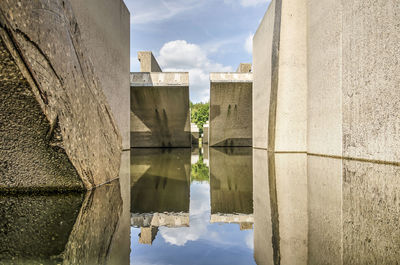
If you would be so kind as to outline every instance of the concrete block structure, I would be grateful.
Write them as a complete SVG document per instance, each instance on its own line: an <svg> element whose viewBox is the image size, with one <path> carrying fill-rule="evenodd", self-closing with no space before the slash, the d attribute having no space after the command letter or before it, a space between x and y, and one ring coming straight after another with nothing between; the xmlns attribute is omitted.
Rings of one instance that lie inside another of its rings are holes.
<svg viewBox="0 0 400 265"><path fill-rule="evenodd" d="M199 145L199 139L200 135L198 126L195 123L191 123L191 133L192 145L196 146Z"/></svg>
<svg viewBox="0 0 400 265"><path fill-rule="evenodd" d="M253 146L279 152L306 152L320 155L400 163L400 124L399 72L400 68L398 46L400 35L397 29L387 25L394 25L400 18L400 6L394 1L370 1L352 0L348 1L312 0L273 0L256 33L253 42L253 70L254 74L253 107Z"/></svg>
<svg viewBox="0 0 400 265"><path fill-rule="evenodd" d="M207 120L207 123L203 125L203 132L202 139L202 143L207 144L209 143L209 123Z"/></svg>
<svg viewBox="0 0 400 265"><path fill-rule="evenodd" d="M122 136L122 146L124 150L130 149L130 116L129 112L130 108L130 84L129 80L130 66L130 14L123 0L87 0L83 1L79 0L71 0L71 4L79 26L83 42L88 47L87 51L94 65L94 71L103 85L103 91L106 96L115 120Z"/></svg>
<svg viewBox="0 0 400 265"><path fill-rule="evenodd" d="M120 166L122 143L118 127L113 117L113 113L104 94L105 88L111 81L106 82L98 76L102 69L95 70L96 62L93 66L91 54L107 53L106 46L96 48L86 40L80 28L85 29L87 23L75 16L73 6L69 0L61 1L51 1L5 0L0 2L0 65L0 122L2 126L0 133L0 146L1 168L0 189L13 190L73 190L90 189L117 178ZM117 1L116 5L123 9L122 24L126 23L127 14L121 2ZM117 75L114 82L123 84L122 75ZM121 56L129 56L127 49L121 49ZM114 25L109 27L110 31L121 29ZM106 9L104 13L111 16L116 14ZM108 31L102 33L109 38ZM125 24L127 30L129 35L129 26ZM98 8L106 8L102 4ZM109 68L114 66L111 61Z"/></svg>
<svg viewBox="0 0 400 265"><path fill-rule="evenodd" d="M253 85L253 147L262 148L278 151L306 151L307 107L307 71L306 64L307 60L306 47L307 38L306 0L273 0L270 5L253 39L253 72L254 76Z"/></svg>
<svg viewBox="0 0 400 265"><path fill-rule="evenodd" d="M151 70L157 72L141 72L131 73L130 78L131 93L130 97L131 103L131 122L130 127L131 143L131 147L191 147L190 119L189 98L189 74L186 72L162 72L157 62L151 52L139 52L138 55L141 65L141 70Z"/></svg>
<svg viewBox="0 0 400 265"><path fill-rule="evenodd" d="M209 137L209 146L252 146L252 85L253 75L249 72L238 72L234 73L210 73L210 114ZM249 64L242 64L237 70L249 71Z"/></svg>

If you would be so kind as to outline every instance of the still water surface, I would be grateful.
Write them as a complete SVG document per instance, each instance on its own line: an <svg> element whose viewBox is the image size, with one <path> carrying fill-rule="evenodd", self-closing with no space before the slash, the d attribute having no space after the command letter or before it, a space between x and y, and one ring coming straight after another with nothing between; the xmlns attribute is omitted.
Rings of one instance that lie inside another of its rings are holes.
<svg viewBox="0 0 400 265"><path fill-rule="evenodd" d="M236 148L209 148L205 146L201 149L136 149L123 153L120 180L85 193L0 194L0 264L231 264L400 264L400 166L295 154L272 154L260 149Z"/></svg>
<svg viewBox="0 0 400 265"><path fill-rule="evenodd" d="M222 149L211 149L209 155L213 157L208 167L208 149L202 152L195 148L191 153L190 149L145 149L133 150L131 166L132 183L131 224L131 264L255 264L253 256L253 228L252 171L252 148Z"/></svg>

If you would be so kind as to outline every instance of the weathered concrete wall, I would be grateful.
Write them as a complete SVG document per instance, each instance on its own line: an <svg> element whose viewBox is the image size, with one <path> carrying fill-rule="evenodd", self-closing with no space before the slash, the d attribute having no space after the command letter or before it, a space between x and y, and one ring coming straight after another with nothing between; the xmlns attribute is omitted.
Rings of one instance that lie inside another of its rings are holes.
<svg viewBox="0 0 400 265"><path fill-rule="evenodd" d="M228 214L238 213L247 214L252 214L253 212L252 190L253 186L252 177L252 152L251 148L210 148L209 152L210 158L210 187L211 209L211 214L219 214L217 213Z"/></svg>
<svg viewBox="0 0 400 265"><path fill-rule="evenodd" d="M308 152L313 153L342 156L342 93L341 89L342 85L342 75L341 71L342 65L342 33L341 1L332 1L328 0L312 1L308 1L308 55L308 148Z"/></svg>
<svg viewBox="0 0 400 265"><path fill-rule="evenodd" d="M398 44L400 40L399 30L387 25L392 25L399 20L400 7L396 1L360 1L356 0L340 2L310 0L308 4L308 17L309 45L308 49L309 111L309 152L314 153L377 160L399 162L400 152L400 130L398 126L400 118L397 114L400 109L399 85L400 79L398 73L400 69L399 60Z"/></svg>
<svg viewBox="0 0 400 265"><path fill-rule="evenodd" d="M344 1L314 0L290 1L274 0L271 4L254 38L254 106L253 111L254 123L254 146L277 151L297 151L334 156L383 161L399 162L400 153L399 105L399 58L398 45L400 34L397 28L391 27L399 18L400 7L396 1Z"/></svg>
<svg viewBox="0 0 400 265"><path fill-rule="evenodd" d="M210 73L210 109L209 146L252 146L252 73Z"/></svg>
<svg viewBox="0 0 400 265"><path fill-rule="evenodd" d="M33 188L56 189L62 188L75 189L81 188L81 181L87 189L117 178L120 164L121 138L103 92L103 84L98 80L81 37L79 25L75 18L69 1L57 2L20 0L16 1L0 1L1 71L1 107L0 122L2 126L0 141L0 156L2 160L0 188L28 189Z"/></svg>
<svg viewBox="0 0 400 265"><path fill-rule="evenodd" d="M131 73L131 147L191 147L190 119L189 98L189 80L188 73Z"/></svg>
<svg viewBox="0 0 400 265"><path fill-rule="evenodd" d="M122 136L122 143L123 149L130 149L130 128L129 124L130 118L129 112L130 106L130 101L129 97L130 91L129 75L130 69L130 15L129 11L122 0L71 0L72 7L80 29L82 39L87 48L88 55L90 56L94 66L94 73L99 79L110 106L119 129Z"/></svg>
<svg viewBox="0 0 400 265"><path fill-rule="evenodd" d="M253 95L254 105L253 109L254 125L254 147L265 148L277 151L306 151L307 107L307 90L306 45L307 41L306 14L306 0L297 1L293 0L273 0L255 35L253 47L254 51L254 90Z"/></svg>

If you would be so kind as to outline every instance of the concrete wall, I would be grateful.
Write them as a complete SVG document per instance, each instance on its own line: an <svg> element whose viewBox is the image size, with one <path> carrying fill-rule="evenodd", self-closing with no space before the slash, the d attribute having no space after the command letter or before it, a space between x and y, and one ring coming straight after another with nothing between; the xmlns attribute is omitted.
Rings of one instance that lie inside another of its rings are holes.
<svg viewBox="0 0 400 265"><path fill-rule="evenodd" d="M254 90L253 95L254 105L253 109L254 125L254 147L267 148L277 151L306 151L307 105L306 45L307 41L306 26L306 0L297 1L291 0L284 1L278 0L272 2L255 35L253 47L254 53Z"/></svg>
<svg viewBox="0 0 400 265"><path fill-rule="evenodd" d="M131 147L191 147L190 121L188 73L131 73Z"/></svg>
<svg viewBox="0 0 400 265"><path fill-rule="evenodd" d="M129 82L130 62L130 15L129 11L122 0L71 0L72 7L78 23L83 41L87 48L88 55L90 56L94 66L94 71L103 85L103 89L121 134L123 149L130 149L129 116L129 110L130 102L129 98L130 88Z"/></svg>
<svg viewBox="0 0 400 265"><path fill-rule="evenodd" d="M252 146L252 73L210 73L210 113L209 142L210 146Z"/></svg>
<svg viewBox="0 0 400 265"><path fill-rule="evenodd" d="M292 151L371 160L399 162L400 153L400 131L398 127L400 120L398 113L400 109L398 63L400 56L397 46L400 39L399 31L389 25L395 24L399 19L400 6L394 1L362 1L354 0L342 2L326 0L290 1L274 0L271 4L255 35L253 44L254 64L253 118L254 146L277 151Z"/></svg>
<svg viewBox="0 0 400 265"><path fill-rule="evenodd" d="M80 31L81 23L76 19L70 1L35 1L21 0L15 1L8 0L0 2L0 31L1 60L0 89L0 123L4 125L0 133L0 155L2 159L0 189L72 189L93 188L118 177L118 173L120 165L121 137L106 98L103 92L106 85L94 70L89 50Z"/></svg>

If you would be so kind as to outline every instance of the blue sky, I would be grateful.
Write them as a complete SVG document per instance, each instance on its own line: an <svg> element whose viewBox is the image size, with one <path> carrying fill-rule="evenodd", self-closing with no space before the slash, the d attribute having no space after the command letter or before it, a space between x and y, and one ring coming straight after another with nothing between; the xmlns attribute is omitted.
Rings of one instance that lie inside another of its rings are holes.
<svg viewBox="0 0 400 265"><path fill-rule="evenodd" d="M131 13L131 71L136 72L140 70L137 58L137 51L151 50L156 57L163 71L188 71L190 80L190 97L193 102L209 101L209 72L218 72L235 71L240 62L252 62L251 50L252 44L252 37L267 9L270 0L124 0Z"/></svg>

